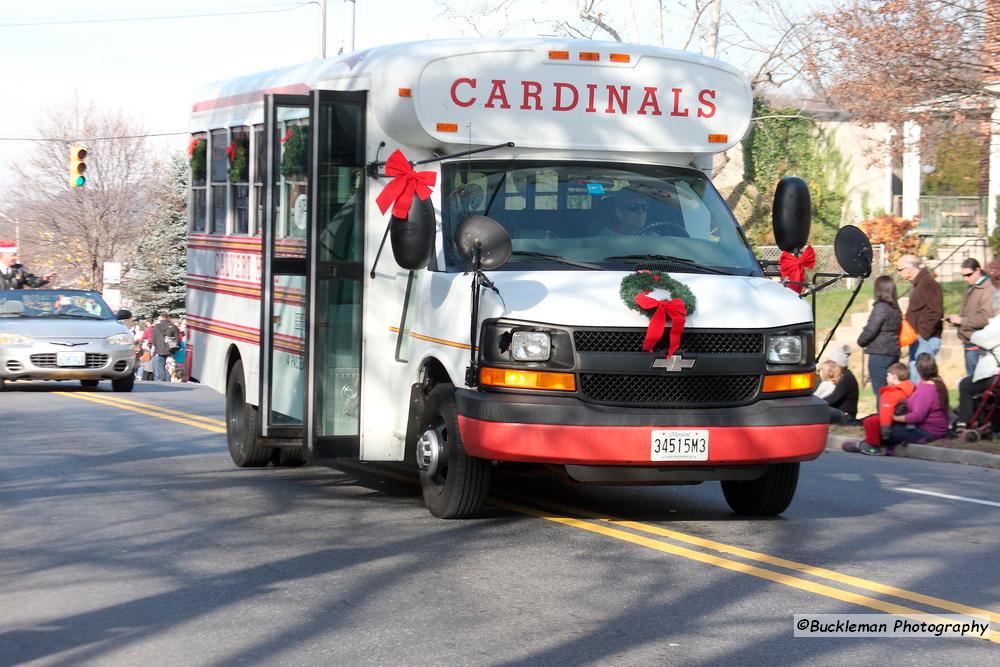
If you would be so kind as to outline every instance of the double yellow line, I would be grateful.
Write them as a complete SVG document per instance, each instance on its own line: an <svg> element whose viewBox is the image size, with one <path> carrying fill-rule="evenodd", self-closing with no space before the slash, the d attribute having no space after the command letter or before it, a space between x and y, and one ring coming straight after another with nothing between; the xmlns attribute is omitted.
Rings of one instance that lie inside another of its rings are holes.
<svg viewBox="0 0 1000 667"><path fill-rule="evenodd" d="M225 421L212 418L204 417L120 397L116 395L95 392L77 391L73 392L61 391L54 394L87 401L151 416L166 420L191 426L218 433L226 433Z"/></svg>
<svg viewBox="0 0 1000 667"><path fill-rule="evenodd" d="M763 579L808 592L886 613L908 616L929 614L928 610L985 617L995 624L1000 624L1000 613L970 606L818 567L808 565L650 524L608 516L583 509L535 499L490 497L491 504L518 513L637 545L646 548ZM139 413L219 433L225 433L225 422L107 394L88 392L54 392L60 395ZM371 466L363 466L361 470L413 484L413 477ZM921 605L927 609L920 609L830 585L832 583ZM984 637L994 643L1000 643L1000 633L990 630Z"/></svg>

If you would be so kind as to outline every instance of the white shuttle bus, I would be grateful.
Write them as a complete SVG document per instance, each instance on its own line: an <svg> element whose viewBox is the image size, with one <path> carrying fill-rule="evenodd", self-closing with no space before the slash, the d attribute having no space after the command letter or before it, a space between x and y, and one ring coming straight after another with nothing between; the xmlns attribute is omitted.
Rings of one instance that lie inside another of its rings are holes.
<svg viewBox="0 0 1000 667"><path fill-rule="evenodd" d="M494 466L520 461L562 467L573 481L600 484L689 484L718 479L730 507L741 514L782 513L794 495L800 462L819 457L827 436L827 406L814 396L813 311L797 293L766 277L731 212L708 178L712 156L742 140L751 118L751 90L738 70L714 59L657 48L580 40L507 39L428 41L384 47L217 83L204 88L193 106L191 224L188 251L188 360L190 376L226 394L228 447L236 466L297 465L312 458L351 457L364 461L406 461L418 468L426 505L439 518L472 517L483 507ZM797 180L776 198L775 230L783 247L794 252L806 246L809 194Z"/></svg>

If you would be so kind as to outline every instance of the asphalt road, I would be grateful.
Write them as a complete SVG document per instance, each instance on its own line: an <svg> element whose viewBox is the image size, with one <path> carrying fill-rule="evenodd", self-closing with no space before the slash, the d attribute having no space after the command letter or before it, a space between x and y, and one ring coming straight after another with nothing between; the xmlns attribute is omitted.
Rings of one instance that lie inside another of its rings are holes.
<svg viewBox="0 0 1000 667"><path fill-rule="evenodd" d="M232 466L224 445L222 396L200 385L140 383L132 395L43 383L16 383L0 395L0 664L78 665L645 664L999 664L1000 645L972 638L795 638L794 614L991 613L1000 632L1000 471L915 460L868 457L832 452L803 467L795 503L780 519L744 520L730 513L717 483L685 487L579 487L537 471L505 471L498 479L484 519L442 522L425 511L413 475L402 469L356 465L244 470Z"/></svg>

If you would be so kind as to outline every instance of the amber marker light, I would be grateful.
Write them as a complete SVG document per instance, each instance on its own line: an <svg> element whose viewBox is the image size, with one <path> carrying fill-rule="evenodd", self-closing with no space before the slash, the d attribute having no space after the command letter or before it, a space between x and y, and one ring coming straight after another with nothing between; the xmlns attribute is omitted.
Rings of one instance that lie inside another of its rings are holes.
<svg viewBox="0 0 1000 667"><path fill-rule="evenodd" d="M442 132L458 132L458 125L455 123L437 123L436 126L437 131Z"/></svg>
<svg viewBox="0 0 1000 667"><path fill-rule="evenodd" d="M612 53L609 57L610 62L623 63L630 63L630 55L626 54L622 54Z"/></svg>
<svg viewBox="0 0 1000 667"><path fill-rule="evenodd" d="M571 373L564 373L507 369L483 367L480 371L480 383L485 386L561 391L576 391L575 375Z"/></svg>
<svg viewBox="0 0 1000 667"><path fill-rule="evenodd" d="M569 60L569 51L548 51L548 58L552 60Z"/></svg>
<svg viewBox="0 0 1000 667"><path fill-rule="evenodd" d="M728 134L708 134L708 143L728 143Z"/></svg>
<svg viewBox="0 0 1000 667"><path fill-rule="evenodd" d="M399 97L412 97L412 90L409 88L402 87L398 89L398 93Z"/></svg>
<svg viewBox="0 0 1000 667"><path fill-rule="evenodd" d="M763 388L763 392L773 392L794 391L813 390L815 383L815 373L810 372L806 373L801 373L774 375L769 375L764 377Z"/></svg>
<svg viewBox="0 0 1000 667"><path fill-rule="evenodd" d="M595 52L579 52L579 59L582 61L600 61L600 54Z"/></svg>

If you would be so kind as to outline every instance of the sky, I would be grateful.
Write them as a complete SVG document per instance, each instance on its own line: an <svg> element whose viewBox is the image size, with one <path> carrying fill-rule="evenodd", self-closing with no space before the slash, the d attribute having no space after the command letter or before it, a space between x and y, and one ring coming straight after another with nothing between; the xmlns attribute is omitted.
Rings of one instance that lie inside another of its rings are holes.
<svg viewBox="0 0 1000 667"><path fill-rule="evenodd" d="M12 163L24 160L34 144L16 139L40 137L35 122L47 109L68 107L75 98L106 110L121 110L148 134L183 133L153 141L154 150L183 150L187 144L188 115L197 89L209 82L309 61L319 55L322 0L94 0L36 0L32 2L4 1L0 21L0 75L5 93L0 109L0 210L6 207L13 182ZM552 32L542 13L572 15L574 2L567 0L545 2L492 0L356 0L354 50L390 43L435 38L474 36L477 31L487 33L510 24L507 36L534 36ZM348 0L327 0L327 57L333 56L350 41L350 6ZM507 14L499 13L471 28L467 22L447 17L446 6L468 16L470 8L484 5L507 7Z"/></svg>

